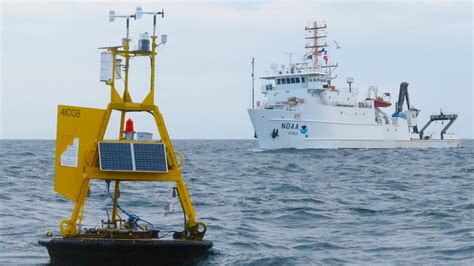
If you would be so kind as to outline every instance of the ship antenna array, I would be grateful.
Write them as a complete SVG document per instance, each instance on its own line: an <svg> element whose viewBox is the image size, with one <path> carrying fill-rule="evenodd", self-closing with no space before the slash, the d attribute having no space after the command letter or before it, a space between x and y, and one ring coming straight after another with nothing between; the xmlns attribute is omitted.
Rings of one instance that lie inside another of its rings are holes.
<svg viewBox="0 0 474 266"><path fill-rule="evenodd" d="M318 65L318 49L321 48L326 47L328 46L326 42L322 43L321 43L317 40L321 39L324 40L327 36L324 34L319 33L321 32L319 31L324 30L328 27L327 26L324 22L319 24L316 20L315 22L314 20L313 25L305 27L305 29L310 35L306 37L305 38L305 39L312 40L312 43L305 46L305 48L313 50L312 54L314 65Z"/></svg>
<svg viewBox="0 0 474 266"><path fill-rule="evenodd" d="M252 67L252 71L251 75L252 79L252 109L254 109L255 98L254 93L254 84L255 80L254 71L254 67L255 61L253 56L252 58L252 62L251 60Z"/></svg>
<svg viewBox="0 0 474 266"><path fill-rule="evenodd" d="M291 69L292 61L292 56L296 53L292 52L288 52L286 53L289 57L289 66Z"/></svg>

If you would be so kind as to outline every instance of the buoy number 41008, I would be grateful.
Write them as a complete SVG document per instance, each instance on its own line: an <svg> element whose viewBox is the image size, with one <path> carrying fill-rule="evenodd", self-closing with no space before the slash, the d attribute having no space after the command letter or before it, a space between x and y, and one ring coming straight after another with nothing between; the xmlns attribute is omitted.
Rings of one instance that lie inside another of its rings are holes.
<svg viewBox="0 0 474 266"><path fill-rule="evenodd" d="M66 117L80 118L80 109L67 108L63 108L60 113L62 115Z"/></svg>

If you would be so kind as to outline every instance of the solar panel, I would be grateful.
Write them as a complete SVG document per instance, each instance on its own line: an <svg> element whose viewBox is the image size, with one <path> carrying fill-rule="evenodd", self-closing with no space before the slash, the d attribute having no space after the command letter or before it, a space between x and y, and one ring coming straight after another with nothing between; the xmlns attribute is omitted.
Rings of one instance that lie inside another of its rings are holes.
<svg viewBox="0 0 474 266"><path fill-rule="evenodd" d="M101 170L106 171L133 171L133 162L131 150L130 143L108 142L99 142L99 158L100 166Z"/></svg>
<svg viewBox="0 0 474 266"><path fill-rule="evenodd" d="M135 161L135 165L136 171L157 172L164 172L164 173L168 172L167 162L166 158L165 145L163 144L153 144L133 143L133 148Z"/></svg>
<svg viewBox="0 0 474 266"><path fill-rule="evenodd" d="M105 171L141 172L167 173L168 170L165 145L161 143L140 143L118 142L99 142L99 156L100 170Z"/></svg>

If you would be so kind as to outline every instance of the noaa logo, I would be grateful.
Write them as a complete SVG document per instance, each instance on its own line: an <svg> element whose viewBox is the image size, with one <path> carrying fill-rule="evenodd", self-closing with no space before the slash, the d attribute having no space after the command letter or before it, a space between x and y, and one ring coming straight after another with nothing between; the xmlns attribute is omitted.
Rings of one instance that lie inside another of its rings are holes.
<svg viewBox="0 0 474 266"><path fill-rule="evenodd" d="M282 129L292 130L296 130L300 129L298 123L282 123L281 128Z"/></svg>
<svg viewBox="0 0 474 266"><path fill-rule="evenodd" d="M306 134L308 131L309 130L307 126L306 125L302 125L300 129L301 134Z"/></svg>

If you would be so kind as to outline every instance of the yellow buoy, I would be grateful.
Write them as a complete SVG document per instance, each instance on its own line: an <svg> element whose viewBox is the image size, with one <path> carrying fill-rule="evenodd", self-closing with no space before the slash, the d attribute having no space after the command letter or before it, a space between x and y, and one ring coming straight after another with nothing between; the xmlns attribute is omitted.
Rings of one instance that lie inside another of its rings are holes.
<svg viewBox="0 0 474 266"><path fill-rule="evenodd" d="M204 223L196 221L196 215L180 167L184 160L184 156L174 150L160 110L154 103L156 50L159 45L166 43L166 36L162 34L161 43L157 44L156 27L157 16L164 17L164 11L156 12L144 12L138 7L136 13L128 16L119 16L110 11L110 21L120 18L125 18L127 23L127 37L122 39L122 45L99 48L104 50L101 55L101 80L111 87L110 102L105 109L99 109L62 105L58 105L54 190L75 203L71 216L60 222L61 238L40 239L39 243L47 247L52 262L66 263L91 262L121 263L125 261L140 264L153 258L165 262L181 262L201 256L212 246L212 241L203 240L207 227ZM176 191L184 213L184 230L174 233L172 240L161 240L157 230L137 224L142 221L137 215L129 215L128 220L124 220L118 215L119 207L120 181L167 181L176 183ZM78 230L83 218L84 206L90 186L90 180L105 180L108 189L113 183L113 191L109 192L113 201L110 219L103 224L102 228L84 231ZM149 57L151 62L150 90L142 102L134 102L128 86L130 59L136 57ZM147 112L156 124L161 141L150 141L147 133L141 133L139 139L135 141L133 129L124 131L126 113ZM153 15L153 35L142 34L139 41L138 50L130 50L129 24L130 18L139 18L144 14ZM115 140L103 140L113 110L121 113L119 138ZM115 79L121 78L121 62L124 62L124 92L120 94L115 85Z"/></svg>

